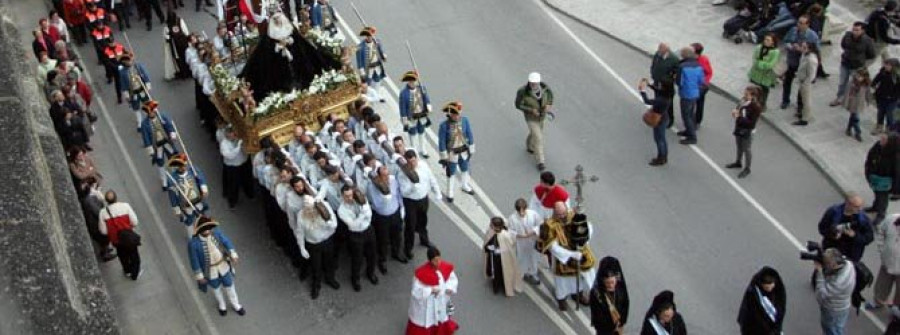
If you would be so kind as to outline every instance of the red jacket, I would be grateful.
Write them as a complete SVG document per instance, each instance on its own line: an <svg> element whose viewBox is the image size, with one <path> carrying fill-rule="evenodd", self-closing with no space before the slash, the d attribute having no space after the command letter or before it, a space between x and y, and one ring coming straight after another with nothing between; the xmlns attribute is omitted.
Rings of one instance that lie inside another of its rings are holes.
<svg viewBox="0 0 900 335"><path fill-rule="evenodd" d="M63 3L63 17L66 22L70 25L79 25L84 23L86 18L85 13L86 9L83 0L64 0Z"/></svg>
<svg viewBox="0 0 900 335"><path fill-rule="evenodd" d="M61 39L60 33L57 28L51 25L46 31L42 29L41 32L43 34L44 38L48 43L48 47L55 47L55 43Z"/></svg>
<svg viewBox="0 0 900 335"><path fill-rule="evenodd" d="M556 202L565 202L569 199L569 195L567 191L562 187L558 185L554 185L550 187L544 185L540 183L534 187L534 193L537 198L541 203L543 207L548 208L553 208Z"/></svg>
<svg viewBox="0 0 900 335"><path fill-rule="evenodd" d="M704 73L704 84L709 85L713 76L713 70L710 61L706 55L701 55L696 59L702 68Z"/></svg>

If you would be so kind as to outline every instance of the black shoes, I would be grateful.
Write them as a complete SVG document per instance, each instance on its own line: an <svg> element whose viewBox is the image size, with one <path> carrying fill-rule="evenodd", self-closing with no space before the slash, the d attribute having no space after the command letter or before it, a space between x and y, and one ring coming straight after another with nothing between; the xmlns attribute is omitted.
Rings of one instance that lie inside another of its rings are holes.
<svg viewBox="0 0 900 335"><path fill-rule="evenodd" d="M352 287L355 292L360 292L361 290L361 286L358 279L357 280L353 280L351 283Z"/></svg>
<svg viewBox="0 0 900 335"><path fill-rule="evenodd" d="M368 275L367 273L367 279L374 285L378 285L379 280L378 280L377 276L373 273L369 273Z"/></svg>
<svg viewBox="0 0 900 335"><path fill-rule="evenodd" d="M227 314L227 309L223 310L218 310L220 316L226 316Z"/></svg>
<svg viewBox="0 0 900 335"><path fill-rule="evenodd" d="M240 310L236 310L236 313L241 316L243 316L247 313L246 312L245 308L242 307Z"/></svg>
<svg viewBox="0 0 900 335"><path fill-rule="evenodd" d="M683 145L692 145L697 143L697 140L695 139L690 139L686 138L678 142Z"/></svg>
<svg viewBox="0 0 900 335"><path fill-rule="evenodd" d="M316 300L319 297L320 287L313 287L310 293L311 298L312 300Z"/></svg>
<svg viewBox="0 0 900 335"><path fill-rule="evenodd" d="M558 307L560 311L568 311L568 304L567 304L565 299L561 300L558 300Z"/></svg>
<svg viewBox="0 0 900 335"><path fill-rule="evenodd" d="M543 172L545 169L545 164L543 163L538 163L537 166L536 166L539 171Z"/></svg>
<svg viewBox="0 0 900 335"><path fill-rule="evenodd" d="M325 284L332 288L339 291L340 285L336 280L332 279L328 279L324 280Z"/></svg>
<svg viewBox="0 0 900 335"><path fill-rule="evenodd" d="M738 175L737 178L741 179L746 177L750 174L750 170L749 168L745 168L747 169L743 169Z"/></svg>
<svg viewBox="0 0 900 335"><path fill-rule="evenodd" d="M793 122L792 125L799 126L804 126L808 125L808 122L803 120L800 120Z"/></svg>
<svg viewBox="0 0 900 335"><path fill-rule="evenodd" d="M678 131L676 134L677 136L682 137L687 136L687 132L685 131Z"/></svg>
<svg viewBox="0 0 900 335"><path fill-rule="evenodd" d="M414 255L411 250L408 250L404 253L407 260L412 260L414 257Z"/></svg>
<svg viewBox="0 0 900 335"><path fill-rule="evenodd" d="M735 169L743 167L741 166L743 165L739 162L733 162L735 163L727 164L725 167L729 169Z"/></svg>
<svg viewBox="0 0 900 335"><path fill-rule="evenodd" d="M650 161L649 164L651 166L661 166L666 164L667 162L667 158L665 157L657 157Z"/></svg>
<svg viewBox="0 0 900 335"><path fill-rule="evenodd" d="M383 274L387 274L387 269L384 264L384 262L379 262L378 267L379 271ZM371 281L371 278L370 279Z"/></svg>
<svg viewBox="0 0 900 335"><path fill-rule="evenodd" d="M407 264L408 262L407 258L401 255L395 254L391 256L392 258L393 259L403 264Z"/></svg>

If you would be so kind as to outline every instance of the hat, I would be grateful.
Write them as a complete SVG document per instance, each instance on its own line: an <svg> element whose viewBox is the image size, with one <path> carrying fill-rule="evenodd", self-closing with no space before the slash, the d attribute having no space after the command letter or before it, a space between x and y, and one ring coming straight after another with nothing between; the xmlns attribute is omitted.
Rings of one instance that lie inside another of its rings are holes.
<svg viewBox="0 0 900 335"><path fill-rule="evenodd" d="M580 213L573 215L572 223L586 223L587 221L586 215L581 213Z"/></svg>
<svg viewBox="0 0 900 335"><path fill-rule="evenodd" d="M528 78L528 82L531 83L540 83L541 81L541 77L540 73L536 72L533 72L529 74Z"/></svg>
<svg viewBox="0 0 900 335"><path fill-rule="evenodd" d="M416 81L418 80L418 75L416 71L407 71L402 77L401 81L403 82Z"/></svg>
<svg viewBox="0 0 900 335"><path fill-rule="evenodd" d="M187 163L187 156L183 153L179 153L174 155L168 160L167 165L167 166L172 167L176 167L185 166Z"/></svg>
<svg viewBox="0 0 900 335"><path fill-rule="evenodd" d="M194 235L198 235L204 231L212 229L218 226L220 224L211 218L206 216L201 216L195 221L194 228Z"/></svg>
<svg viewBox="0 0 900 335"><path fill-rule="evenodd" d="M369 27L365 27L360 31L359 36L374 36L376 32L376 28L375 27L367 26Z"/></svg>
<svg viewBox="0 0 900 335"><path fill-rule="evenodd" d="M446 113L450 113L459 114L461 111L463 107L461 103L457 101L452 101L450 102L449 102L444 106L442 110Z"/></svg>
<svg viewBox="0 0 900 335"><path fill-rule="evenodd" d="M156 100L149 100L142 105L142 109L146 112L148 112L157 108L159 104L158 103Z"/></svg>

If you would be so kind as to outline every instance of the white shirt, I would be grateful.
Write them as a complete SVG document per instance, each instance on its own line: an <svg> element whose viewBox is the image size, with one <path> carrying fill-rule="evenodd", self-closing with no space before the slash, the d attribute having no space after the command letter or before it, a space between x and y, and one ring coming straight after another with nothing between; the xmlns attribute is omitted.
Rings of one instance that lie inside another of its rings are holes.
<svg viewBox="0 0 900 335"><path fill-rule="evenodd" d="M275 189L274 196L279 207L283 211L287 212L287 203L288 197L292 191L291 186L287 183L282 183L276 184Z"/></svg>
<svg viewBox="0 0 900 335"><path fill-rule="evenodd" d="M116 202L105 207L100 210L98 224L99 232L103 235L107 235L108 230L107 229L106 220L116 217L127 215L131 223L132 227L136 227L139 223L137 216L129 204L120 202Z"/></svg>
<svg viewBox="0 0 900 335"><path fill-rule="evenodd" d="M212 235L206 237L201 235L198 236L202 243L204 243L209 257L209 275L208 280L213 280L228 273L231 269L229 263L223 260L224 255L214 241L214 235ZM229 252L232 259L238 258L237 254L234 250L230 250ZM204 275L201 271L195 275L197 280L204 279ZM217 263L219 265L213 265Z"/></svg>
<svg viewBox="0 0 900 335"><path fill-rule="evenodd" d="M284 209L288 217L289 226L296 232L297 230L297 217L299 213L303 206L303 200L302 196L298 194L295 191L291 190L287 192L285 204L286 208ZM298 243L302 242L302 239L298 239Z"/></svg>
<svg viewBox="0 0 900 335"><path fill-rule="evenodd" d="M397 175L400 183L400 187L403 198L414 200L421 200L428 196L429 189L434 194L437 200L441 200L442 198L440 187L430 169L424 164L418 164L415 170L419 178L419 183L413 183L406 174L401 171Z"/></svg>
<svg viewBox="0 0 900 335"><path fill-rule="evenodd" d="M221 141L219 146L221 155L223 156L223 161L226 166L235 167L241 166L247 161L248 157L242 147L242 140L235 141L226 139Z"/></svg>
<svg viewBox="0 0 900 335"><path fill-rule="evenodd" d="M334 182L327 178L319 180L319 185L317 192L316 200L319 201L326 200L332 208L338 208L341 203L341 190L344 186L344 182L340 179L336 182Z"/></svg>
<svg viewBox="0 0 900 335"><path fill-rule="evenodd" d="M510 215L508 219L509 225L509 229L517 235L526 235L530 232L537 234L539 226L543 222L543 218L536 211L526 208L524 217L517 212ZM535 239L534 235L528 239Z"/></svg>
<svg viewBox="0 0 900 335"><path fill-rule="evenodd" d="M326 202L321 203L326 207L327 211L331 214L329 220L324 220L314 208L315 214L314 219L309 219L304 217L301 211L296 213L298 226L295 230L295 235L298 241L304 241L315 244L323 242L333 235L337 226L337 221L331 206ZM300 248L305 250L305 245Z"/></svg>
<svg viewBox="0 0 900 335"><path fill-rule="evenodd" d="M350 203L346 202L342 199L338 212L339 217L347 226L351 232L362 232L369 228L371 223L372 213L371 206L367 203L361 206L354 202Z"/></svg>

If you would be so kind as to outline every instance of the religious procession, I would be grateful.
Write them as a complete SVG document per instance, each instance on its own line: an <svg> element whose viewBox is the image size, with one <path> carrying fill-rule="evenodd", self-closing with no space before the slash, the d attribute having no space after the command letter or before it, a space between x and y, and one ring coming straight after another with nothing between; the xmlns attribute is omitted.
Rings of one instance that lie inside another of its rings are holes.
<svg viewBox="0 0 900 335"><path fill-rule="evenodd" d="M217 309L212 323L236 333L235 323L274 313L272 303L280 310L307 304L317 310L340 309L323 317L323 323L340 323L352 318L393 320L394 325L355 329L347 333L403 333L407 334L504 333L494 321L482 321L490 312L527 299L544 329L514 329L513 333L678 335L699 328L676 308L674 294L686 285L652 285L653 293L639 292L640 304L631 302L624 272L640 266L626 262L635 258L598 243L617 228L598 215L612 209L587 204L621 204L606 197L588 202L588 193L624 175L590 171L579 163L593 164L594 157L580 157L574 169L553 162L557 154L583 145L582 135L560 134L577 121L556 108L570 97L552 89L542 66L534 66L517 77L500 108L523 124L524 143L509 145L497 141L503 122L479 122L485 114L498 113L467 102L488 94L471 89L456 89L425 69L455 66L430 52L432 44L414 36L434 27L424 24L402 41L382 40L381 21L369 21L353 2L340 0L341 12L328 0L197 0L194 7L177 0L56 0L48 18L41 18L32 46L54 127L70 160L69 165L97 258L103 263L119 258L123 275L134 282L153 274L140 254L150 240L163 240L147 227L150 216L122 200L126 183L107 182L97 163L106 149L91 140L102 122L127 114L128 127L115 130L150 163L136 179L149 186L150 199L164 204L164 233L186 249L177 251L201 308ZM737 325L741 334L781 334L787 308L783 278L772 266L756 267L749 286L736 289ZM669 162L664 132L672 121L671 97L661 95L657 78L639 83L640 105L649 107L643 121L652 127L658 153L649 166L662 167ZM840 271L818 269L812 280L816 295L827 295L838 289L820 282ZM504 175L505 160L527 168L528 180ZM381 300L395 302L400 291L407 306L381 306L375 311L358 309ZM691 63L677 80L702 80L703 70ZM817 260L841 269L843 256L826 253ZM484 190L472 176L491 176L497 190ZM510 214L502 214L487 193L509 205ZM146 33L131 30L134 19L146 21ZM273 286L280 293L263 300L258 293ZM460 73L459 82L477 81L480 74ZM634 317L631 306L647 307L646 314ZM742 125L745 109L757 107L751 103L738 105ZM755 101L760 92L748 88L747 99ZM460 246L469 239L477 245L475 251ZM100 95L107 89L114 98L104 103ZM693 127L685 145L696 144ZM645 91L648 86L658 94L651 100ZM271 279L259 269L278 271ZM749 151L746 170L738 178L749 176ZM202 29L216 23L210 35Z"/></svg>

